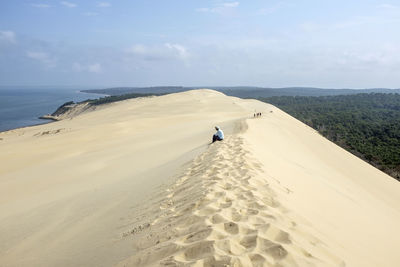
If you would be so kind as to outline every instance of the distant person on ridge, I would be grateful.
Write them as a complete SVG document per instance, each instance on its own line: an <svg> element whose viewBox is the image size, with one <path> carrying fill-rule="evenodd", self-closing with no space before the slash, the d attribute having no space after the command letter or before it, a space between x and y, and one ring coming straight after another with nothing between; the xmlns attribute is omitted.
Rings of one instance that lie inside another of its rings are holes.
<svg viewBox="0 0 400 267"><path fill-rule="evenodd" d="M215 128L217 132L213 135L213 139L212 142L214 143L216 141L222 141L224 138L224 134L222 130L217 126L215 126Z"/></svg>

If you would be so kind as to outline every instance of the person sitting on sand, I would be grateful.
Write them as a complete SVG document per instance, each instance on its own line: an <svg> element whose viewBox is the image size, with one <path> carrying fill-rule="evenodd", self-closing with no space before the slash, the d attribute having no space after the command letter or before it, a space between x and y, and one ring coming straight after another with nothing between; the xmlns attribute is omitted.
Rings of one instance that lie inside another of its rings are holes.
<svg viewBox="0 0 400 267"><path fill-rule="evenodd" d="M217 131L213 136L212 142L214 143L216 141L222 141L224 138L224 134L222 130L217 126L215 126L216 131Z"/></svg>

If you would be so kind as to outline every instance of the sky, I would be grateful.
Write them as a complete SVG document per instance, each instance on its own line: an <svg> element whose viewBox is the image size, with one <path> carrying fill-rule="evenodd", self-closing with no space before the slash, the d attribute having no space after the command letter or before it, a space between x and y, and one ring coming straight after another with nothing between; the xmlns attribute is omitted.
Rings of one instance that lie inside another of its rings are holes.
<svg viewBox="0 0 400 267"><path fill-rule="evenodd" d="M400 88L400 1L350 0L249 0L245 1L195 0L111 0L107 1L77 0L64 1L48 0L0 0L0 86L40 86L45 85L98 87L175 85L188 86L228 86L241 85L273 87L306 86L328 88Z"/></svg>

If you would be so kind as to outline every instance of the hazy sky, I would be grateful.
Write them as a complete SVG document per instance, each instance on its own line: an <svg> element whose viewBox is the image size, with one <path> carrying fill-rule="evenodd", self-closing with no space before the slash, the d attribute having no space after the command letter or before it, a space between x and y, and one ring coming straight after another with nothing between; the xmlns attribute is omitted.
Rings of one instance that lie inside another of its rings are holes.
<svg viewBox="0 0 400 267"><path fill-rule="evenodd" d="M271 87L298 86L308 86L332 88L360 88L383 87L400 88L400 1L350 0L253 0L241 1L195 0L112 0L108 1L0 0L0 85L67 85L103 87L112 86L193 85L251 85Z"/></svg>

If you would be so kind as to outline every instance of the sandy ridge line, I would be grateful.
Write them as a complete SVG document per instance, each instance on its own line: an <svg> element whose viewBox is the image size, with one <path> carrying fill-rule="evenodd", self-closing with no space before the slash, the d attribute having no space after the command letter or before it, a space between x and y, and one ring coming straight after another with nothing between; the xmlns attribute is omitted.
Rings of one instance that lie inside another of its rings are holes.
<svg viewBox="0 0 400 267"><path fill-rule="evenodd" d="M296 222L286 217L287 210L281 206L270 186L260 163L245 149L244 140L240 135L234 135L210 146L208 150L196 158L173 185L167 189L165 196L159 205L159 211L155 220L138 226L124 236L126 237L133 235L138 252L127 260L120 262L117 266L256 266L336 266L344 266L343 261L330 253L324 244L316 238L299 230Z"/></svg>

